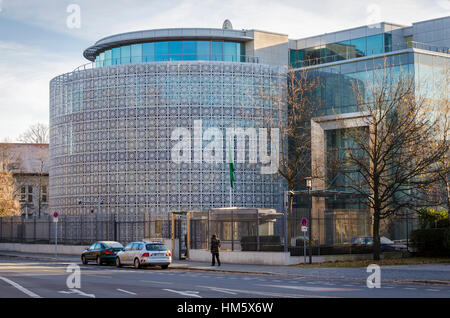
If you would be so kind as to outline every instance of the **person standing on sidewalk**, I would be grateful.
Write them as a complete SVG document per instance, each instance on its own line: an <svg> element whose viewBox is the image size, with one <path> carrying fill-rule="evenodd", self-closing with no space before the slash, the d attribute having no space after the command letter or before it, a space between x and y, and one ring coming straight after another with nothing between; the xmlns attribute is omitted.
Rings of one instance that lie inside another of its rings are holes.
<svg viewBox="0 0 450 318"><path fill-rule="evenodd" d="M211 240L211 242L210 247L211 245L212 262L211 266L215 266L215 259L217 259L218 266L222 265L221 264L219 256L219 252L220 246L221 246L220 241L217 237L216 234L213 234Z"/></svg>

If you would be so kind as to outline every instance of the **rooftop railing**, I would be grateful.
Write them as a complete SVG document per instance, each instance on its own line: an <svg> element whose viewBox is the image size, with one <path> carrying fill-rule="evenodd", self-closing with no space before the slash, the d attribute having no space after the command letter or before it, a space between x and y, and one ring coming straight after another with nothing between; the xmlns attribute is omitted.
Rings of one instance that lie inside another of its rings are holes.
<svg viewBox="0 0 450 318"><path fill-rule="evenodd" d="M402 43L389 45L364 51L352 49L348 47L347 51L340 54L333 55L317 58L302 60L290 61L291 66L295 68L312 66L317 65L328 63L341 61L349 59L369 56L410 48L414 48L419 49L446 54L450 54L450 48L446 47L441 47L424 43L417 42L411 41Z"/></svg>

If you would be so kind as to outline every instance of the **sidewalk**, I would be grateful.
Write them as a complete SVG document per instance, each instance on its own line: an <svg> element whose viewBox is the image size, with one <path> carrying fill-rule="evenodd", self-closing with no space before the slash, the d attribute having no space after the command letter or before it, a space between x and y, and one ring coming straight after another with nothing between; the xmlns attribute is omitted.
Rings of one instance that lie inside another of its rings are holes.
<svg viewBox="0 0 450 318"><path fill-rule="evenodd" d="M276 275L298 277L304 277L326 279L339 279L365 281L370 274L366 272L366 268L305 268L294 266L243 265L241 264L226 264L222 263L222 266L211 267L209 263L178 260L174 260L170 267L172 269L237 273L268 275ZM440 284L450 285L450 264L421 264L421 265L381 266L381 280L388 282ZM23 259L50 261L54 262L81 263L79 256L73 255L59 255L56 260L54 254L34 254L15 252L6 252L0 251L0 256L4 256Z"/></svg>

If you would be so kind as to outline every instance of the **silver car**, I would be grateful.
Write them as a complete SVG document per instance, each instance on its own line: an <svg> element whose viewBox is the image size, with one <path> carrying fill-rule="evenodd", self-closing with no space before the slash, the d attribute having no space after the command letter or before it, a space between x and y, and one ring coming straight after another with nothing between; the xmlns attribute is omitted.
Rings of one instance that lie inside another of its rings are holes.
<svg viewBox="0 0 450 318"><path fill-rule="evenodd" d="M123 251L118 252L116 258L116 266L120 267L123 265L133 265L137 269L144 266L154 265L161 266L162 269L167 269L172 261L172 253L162 242L148 241L131 242L125 247Z"/></svg>

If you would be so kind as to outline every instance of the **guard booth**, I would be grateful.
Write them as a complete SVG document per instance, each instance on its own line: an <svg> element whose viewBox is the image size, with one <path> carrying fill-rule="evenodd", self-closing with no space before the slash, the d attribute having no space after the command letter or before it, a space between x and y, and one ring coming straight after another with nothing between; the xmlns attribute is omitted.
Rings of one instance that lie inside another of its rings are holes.
<svg viewBox="0 0 450 318"><path fill-rule="evenodd" d="M189 259L189 253L191 249L195 249L208 250L210 242L211 235L215 233L221 238L222 250L227 251L241 251L241 238L245 236L252 236L256 239L254 250L260 250L260 236L274 236L274 223L281 218L283 214L278 213L273 209L252 208L238 207L228 207L224 208L215 208L208 210L171 211L171 241L172 251L174 259Z"/></svg>
<svg viewBox="0 0 450 318"><path fill-rule="evenodd" d="M189 258L190 240L190 222L191 214L197 211L171 211L171 246L173 258L181 260Z"/></svg>

